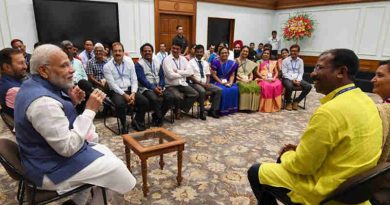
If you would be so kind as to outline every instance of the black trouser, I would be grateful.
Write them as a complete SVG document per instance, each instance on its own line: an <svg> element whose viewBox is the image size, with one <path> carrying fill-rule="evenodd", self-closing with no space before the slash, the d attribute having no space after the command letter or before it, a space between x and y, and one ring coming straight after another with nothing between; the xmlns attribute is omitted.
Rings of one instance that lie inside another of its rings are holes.
<svg viewBox="0 0 390 205"><path fill-rule="evenodd" d="M199 96L198 92L195 90L190 86L184 86L178 85L180 86L170 86L167 88L168 92L171 92L174 96L176 101L175 104L176 108L179 108L185 112L188 112L191 108L193 105L193 104Z"/></svg>
<svg viewBox="0 0 390 205"><path fill-rule="evenodd" d="M250 185L254 194L257 199L259 205L276 205L278 204L273 194L277 196L289 200L287 194L290 190L283 188L276 187L272 187L267 185L263 185L259 180L259 169L261 164L253 164L249 169L247 173L248 175L248 179L250 183ZM267 191L272 191L272 194Z"/></svg>
<svg viewBox="0 0 390 205"><path fill-rule="evenodd" d="M145 116L145 114L149 108L149 104L148 99L141 94L137 93L135 95L135 105L133 105L129 106L125 100L123 96L113 92L111 95L111 99L114 104L115 104L116 108L116 112L120 120L123 127L126 127L126 116L129 110L132 111L134 108L136 113L135 117L135 121L140 124L144 124Z"/></svg>
<svg viewBox="0 0 390 205"><path fill-rule="evenodd" d="M285 98L286 103L292 103L292 99L291 97L293 90L294 85L291 79L283 78L283 85L285 89L285 95L284 100ZM300 84L302 88L303 89L301 93L301 94L293 101L299 103L301 100L305 98L312 88L311 84L301 79Z"/></svg>
<svg viewBox="0 0 390 205"><path fill-rule="evenodd" d="M206 92L209 91L213 92L212 93L211 106L211 110L218 111L220 106L220 102L222 94L222 89L212 84L210 84L210 86L207 90L202 86L198 84L190 84L191 87L195 89L198 93L199 95L198 102L200 107L200 111L203 112L204 110L204 104L206 96Z"/></svg>
<svg viewBox="0 0 390 205"><path fill-rule="evenodd" d="M269 57L271 57L275 60L279 59L278 58L278 50L271 50L271 56Z"/></svg>
<svg viewBox="0 0 390 205"><path fill-rule="evenodd" d="M147 90L143 92L143 94L149 101L150 107L153 111L154 109L154 114L158 120L161 120L165 115L169 109L173 106L174 102L174 98L173 94L166 90L163 91L163 96L158 96L154 91L150 90Z"/></svg>

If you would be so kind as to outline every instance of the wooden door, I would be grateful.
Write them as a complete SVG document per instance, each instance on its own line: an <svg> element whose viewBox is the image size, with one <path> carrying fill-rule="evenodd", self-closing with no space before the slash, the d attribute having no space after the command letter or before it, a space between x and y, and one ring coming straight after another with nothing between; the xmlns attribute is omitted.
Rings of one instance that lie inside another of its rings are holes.
<svg viewBox="0 0 390 205"><path fill-rule="evenodd" d="M161 14L160 13L159 30L158 37L156 40L156 52L159 48L159 44L164 42L168 50L170 50L172 42L172 39L177 35L176 32L176 27L177 25L181 25L183 27L184 35L188 42L188 46L191 46L192 42L191 43L192 37L192 26L191 24L192 20L192 16L183 15Z"/></svg>

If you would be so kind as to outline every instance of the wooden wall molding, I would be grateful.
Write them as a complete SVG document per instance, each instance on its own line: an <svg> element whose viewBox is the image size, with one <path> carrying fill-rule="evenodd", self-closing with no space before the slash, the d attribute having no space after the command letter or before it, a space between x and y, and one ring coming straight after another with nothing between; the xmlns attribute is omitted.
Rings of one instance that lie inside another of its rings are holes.
<svg viewBox="0 0 390 205"><path fill-rule="evenodd" d="M233 5L237 6L241 6L255 8L259 8L277 10L297 8L310 7L317 6L336 5L340 4L361 3L374 2L387 1L389 0L325 0L318 1L308 0L199 0L197 1L204 2Z"/></svg>
<svg viewBox="0 0 390 205"><path fill-rule="evenodd" d="M271 9L275 9L276 4L276 0L199 0L197 1L212 3L223 4L248 7L254 8Z"/></svg>
<svg viewBox="0 0 390 205"><path fill-rule="evenodd" d="M375 2L386 1L388 0L329 0L323 1L303 0L276 0L275 9L277 10L286 9L299 8L308 7L319 6L334 5L343 4L360 3Z"/></svg>
<svg viewBox="0 0 390 205"><path fill-rule="evenodd" d="M376 70L379 66L379 60L371 60L365 59L361 59L359 60L360 68L360 72L375 72ZM304 62L305 66L315 66L319 57L320 56L300 56L300 58L302 58Z"/></svg>

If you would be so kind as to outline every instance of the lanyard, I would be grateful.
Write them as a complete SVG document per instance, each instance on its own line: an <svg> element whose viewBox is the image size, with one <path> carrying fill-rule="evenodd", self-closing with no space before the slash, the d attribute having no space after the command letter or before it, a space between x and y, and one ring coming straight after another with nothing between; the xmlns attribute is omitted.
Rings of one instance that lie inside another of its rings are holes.
<svg viewBox="0 0 390 205"><path fill-rule="evenodd" d="M180 70L180 57L178 61L179 64L177 64L175 58L173 58L173 62L175 63L177 69Z"/></svg>
<svg viewBox="0 0 390 205"><path fill-rule="evenodd" d="M242 61L241 67L243 68L245 76L246 74L247 76L246 72L247 60L247 59L243 62Z"/></svg>
<svg viewBox="0 0 390 205"><path fill-rule="evenodd" d="M119 66L118 66L114 63L115 66L118 74L121 79L123 80L124 72L124 62L122 62L122 68L120 73L119 68Z"/></svg>
<svg viewBox="0 0 390 205"><path fill-rule="evenodd" d="M298 72L298 68L297 63L298 65L298 60L291 60L291 66L294 73L297 72ZM295 61L295 64L292 63Z"/></svg>
<svg viewBox="0 0 390 205"><path fill-rule="evenodd" d="M156 72L155 67L153 60L152 59L152 63L150 65L149 63L146 59L145 61L147 65L155 76L156 74L155 70Z"/></svg>
<svg viewBox="0 0 390 205"><path fill-rule="evenodd" d="M339 95L342 94L351 90L353 90L357 88L356 86L350 86L352 87L348 87L341 90L336 93L332 99L333 99Z"/></svg>

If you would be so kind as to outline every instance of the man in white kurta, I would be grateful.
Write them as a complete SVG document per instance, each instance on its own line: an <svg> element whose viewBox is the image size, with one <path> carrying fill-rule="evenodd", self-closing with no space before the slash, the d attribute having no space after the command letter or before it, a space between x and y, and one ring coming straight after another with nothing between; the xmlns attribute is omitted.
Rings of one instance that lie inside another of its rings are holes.
<svg viewBox="0 0 390 205"><path fill-rule="evenodd" d="M17 129L16 135L21 153L22 162L29 176L32 172L39 176L43 175L42 180L37 181L38 186L47 190L54 190L61 193L85 184L90 184L110 189L109 198L112 191L123 194L131 190L135 185L135 179L121 160L112 153L106 146L95 143L98 139L93 120L106 95L96 88L91 94L87 102L85 111L80 115L69 118L68 113L75 114L74 107L68 105L80 103L86 94L77 87L73 87L73 77L74 71L66 54L57 46L46 44L35 49L31 62L32 79L28 80L25 85L33 85L44 94L36 95L30 93L31 86L22 87L17 99L27 99L31 95L33 99L30 104L26 105L19 101L14 109L19 109L16 125ZM80 166L84 167L69 177L62 178L52 173L61 172L61 168L68 169L72 172ZM90 193L87 191L74 195L73 200L77 205L85 204L87 199L84 195ZM90 204L103 204L101 190L96 190ZM86 164L81 160L89 157L77 158L81 155L97 154L99 156ZM32 129L31 135L38 135L31 139L25 133ZM55 158L62 160L52 169L49 164L56 164ZM43 164L36 163L42 156L46 157ZM29 147L34 147L36 154L32 154ZM48 156L44 156L45 153L53 153ZM75 158L79 160L71 161ZM25 115L22 110L25 109Z"/></svg>

